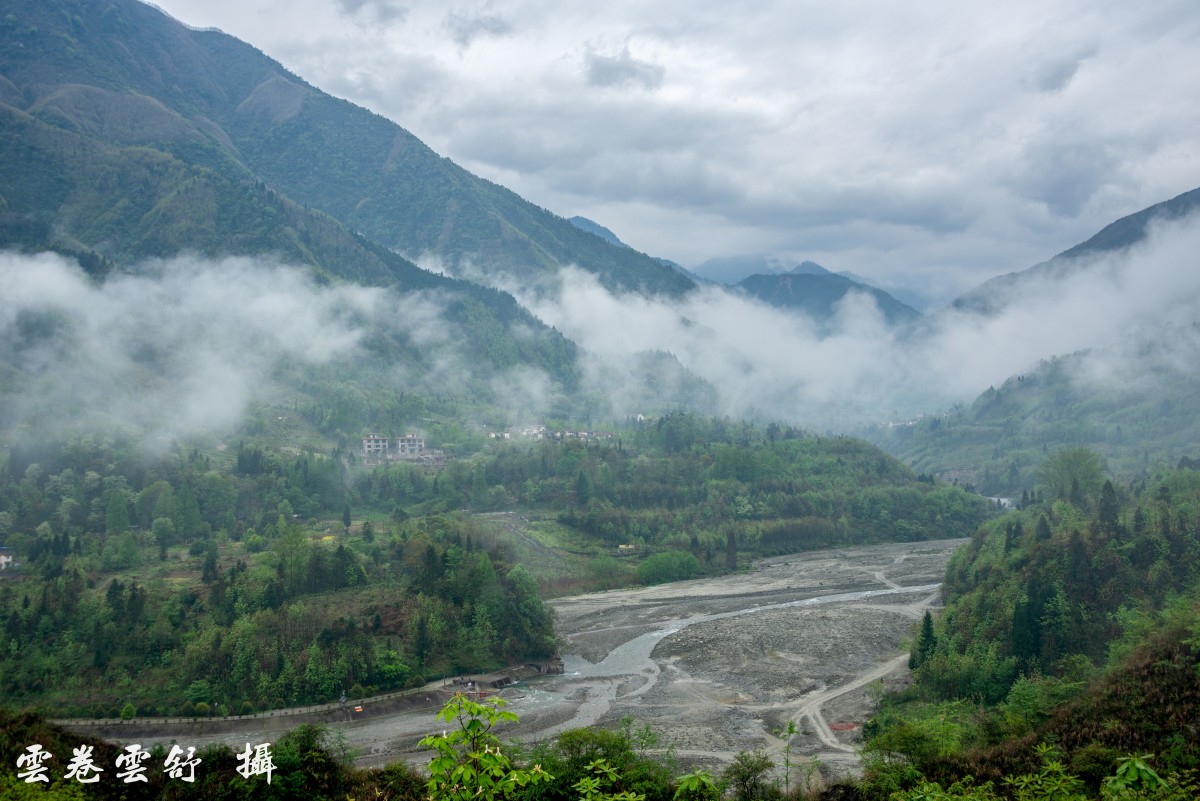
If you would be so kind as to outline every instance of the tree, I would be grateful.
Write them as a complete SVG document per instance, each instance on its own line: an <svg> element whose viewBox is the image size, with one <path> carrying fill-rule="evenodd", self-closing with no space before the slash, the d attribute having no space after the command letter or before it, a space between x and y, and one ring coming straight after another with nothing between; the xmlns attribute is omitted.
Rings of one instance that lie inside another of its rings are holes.
<svg viewBox="0 0 1200 801"><path fill-rule="evenodd" d="M344 528L348 530L352 522L351 511L349 503L345 503L343 511L342 520Z"/></svg>
<svg viewBox="0 0 1200 801"><path fill-rule="evenodd" d="M106 491L105 506L105 532L108 537L115 537L126 531L131 527L128 512L128 502L125 494L121 489L114 488Z"/></svg>
<svg viewBox="0 0 1200 801"><path fill-rule="evenodd" d="M780 797L779 789L770 781L770 775L774 768L774 764L768 755L761 751L753 752L741 751L735 757L733 762L725 770L722 776L732 792L735 801L768 801Z"/></svg>
<svg viewBox="0 0 1200 801"><path fill-rule="evenodd" d="M513 768L510 757L503 753L500 741L493 729L502 723L518 721L517 715L504 709L505 702L497 697L484 703L473 702L464 695L458 693L441 710L437 719L456 726L438 735L430 735L419 741L419 745L435 750L436 754L429 763L430 778L427 785L430 797L445 801L488 801L507 796L516 788L553 779L537 765L527 770Z"/></svg>
<svg viewBox="0 0 1200 801"><path fill-rule="evenodd" d="M1115 489L1110 480L1105 480L1101 492L1098 514L1098 520L1101 531L1111 536L1117 533L1119 522L1119 505Z"/></svg>
<svg viewBox="0 0 1200 801"><path fill-rule="evenodd" d="M587 505L592 496L592 483L586 473L581 469L578 474L576 482L576 501L578 505L582 507Z"/></svg>
<svg viewBox="0 0 1200 801"><path fill-rule="evenodd" d="M1078 506L1084 506L1099 492L1106 470L1103 458L1097 452L1085 447L1075 447L1062 449L1048 458L1037 469L1038 482L1056 498L1070 501Z"/></svg>
<svg viewBox="0 0 1200 801"><path fill-rule="evenodd" d="M910 669L919 668L935 650L937 642L930 611L926 610L924 614L920 633L910 655L909 662Z"/></svg>

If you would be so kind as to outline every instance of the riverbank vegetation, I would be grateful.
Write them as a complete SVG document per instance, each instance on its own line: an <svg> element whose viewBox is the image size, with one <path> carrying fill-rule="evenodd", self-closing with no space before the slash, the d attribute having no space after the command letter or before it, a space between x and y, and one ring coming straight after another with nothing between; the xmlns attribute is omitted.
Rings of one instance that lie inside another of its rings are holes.
<svg viewBox="0 0 1200 801"><path fill-rule="evenodd" d="M919 632L914 645L915 683L907 692L890 697L869 727L867 797L883 798L909 787L901 798L991 798L980 789L935 795L930 781L945 789L970 777L976 786L989 781L999 797L1036 798L1005 777L1049 772L1058 776L1063 798L1130 797L1195 797L1180 790L1145 795L1116 793L1108 778L1132 756L1176 787L1194 788L1200 753L1193 730L1200 713L1200 545L1197 541L1197 512L1200 508L1200 473L1190 467L1161 471L1120 489L1089 468L1057 486L1049 482L1056 468L1086 468L1091 462L1070 449L1053 457L1041 472L1043 488L1021 507L986 523L948 565L944 587L946 607L933 626Z"/></svg>

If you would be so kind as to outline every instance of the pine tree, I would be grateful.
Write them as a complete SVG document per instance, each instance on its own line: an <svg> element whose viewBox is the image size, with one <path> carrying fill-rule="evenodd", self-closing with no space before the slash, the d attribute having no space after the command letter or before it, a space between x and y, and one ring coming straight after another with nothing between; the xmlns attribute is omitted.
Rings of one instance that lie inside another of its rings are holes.
<svg viewBox="0 0 1200 801"><path fill-rule="evenodd" d="M924 615L920 633L910 654L909 663L910 670L919 668L935 650L937 641L934 631L931 613L927 610Z"/></svg>

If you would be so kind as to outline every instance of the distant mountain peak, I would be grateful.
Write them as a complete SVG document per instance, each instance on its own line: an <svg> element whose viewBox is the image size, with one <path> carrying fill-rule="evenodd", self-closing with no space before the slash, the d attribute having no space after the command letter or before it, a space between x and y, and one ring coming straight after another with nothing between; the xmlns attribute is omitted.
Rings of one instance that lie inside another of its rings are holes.
<svg viewBox="0 0 1200 801"><path fill-rule="evenodd" d="M580 216L573 216L567 220L573 225L581 230L592 233L614 245L624 248L629 248L631 247L619 239L615 233L608 228L587 218Z"/></svg>
<svg viewBox="0 0 1200 801"><path fill-rule="evenodd" d="M890 325L897 326L913 322L921 317L920 312L895 298L885 291L820 268L822 272L803 271L794 270L790 272L752 275L740 281L734 286L735 290L775 307L804 313L820 324L834 320L838 305L846 295L852 292L859 292L870 296ZM808 261L811 266L820 267Z"/></svg>
<svg viewBox="0 0 1200 801"><path fill-rule="evenodd" d="M792 268L788 272L792 274L801 274L818 275L833 274L828 269L810 260L804 260Z"/></svg>

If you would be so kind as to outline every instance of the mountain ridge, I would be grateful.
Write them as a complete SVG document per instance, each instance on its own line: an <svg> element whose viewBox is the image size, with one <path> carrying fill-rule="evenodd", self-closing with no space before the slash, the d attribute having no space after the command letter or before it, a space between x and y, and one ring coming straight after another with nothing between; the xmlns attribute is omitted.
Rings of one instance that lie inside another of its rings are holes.
<svg viewBox="0 0 1200 801"><path fill-rule="evenodd" d="M865 295L872 299L888 324L894 327L912 323L921 318L920 312L901 302L885 291L835 273L797 272L794 268L792 272L752 275L735 284L733 289L777 308L802 312L822 324L829 324L836 315L838 306L847 295L854 293ZM806 261L796 269L802 269L806 265L820 266Z"/></svg>
<svg viewBox="0 0 1200 801"><path fill-rule="evenodd" d="M651 258L586 235L566 220L525 201L503 187L473 175L439 155L399 125L313 87L253 47L219 31L190 29L152 6L131 0L117 0L102 7L73 0L48 0L33 7L7 0L0 3L4 37L0 45L0 71L10 88L1 94L9 106L49 125L107 141L110 134L136 137L184 162L205 165L229 178L259 180L303 206L319 208L343 224L412 259L435 258L451 273L511 274L526 282L547 279L569 262L596 274L609 289L675 295L689 291L695 283ZM57 218L54 206L23 207L9 200L10 211ZM129 118L133 106L154 122L146 131ZM126 113L96 115L97 107ZM70 220L54 219L61 228ZM105 103L94 102L104 92Z"/></svg>
<svg viewBox="0 0 1200 801"><path fill-rule="evenodd" d="M1050 259L1023 270L995 276L956 298L949 307L956 310L992 314L1004 308L1025 284L1045 278L1061 278L1086 269L1094 257L1126 248L1145 240L1153 223L1177 219L1200 211L1200 187L1124 216L1107 225L1088 239L1054 256Z"/></svg>

